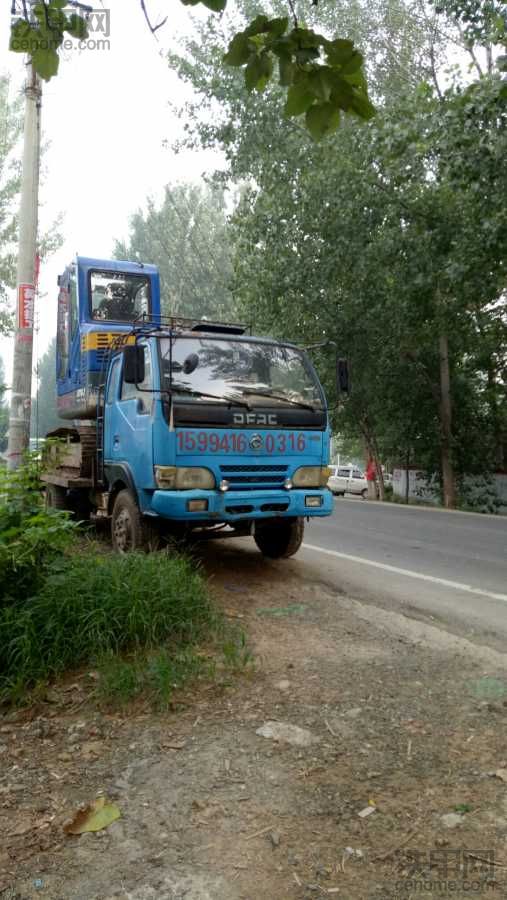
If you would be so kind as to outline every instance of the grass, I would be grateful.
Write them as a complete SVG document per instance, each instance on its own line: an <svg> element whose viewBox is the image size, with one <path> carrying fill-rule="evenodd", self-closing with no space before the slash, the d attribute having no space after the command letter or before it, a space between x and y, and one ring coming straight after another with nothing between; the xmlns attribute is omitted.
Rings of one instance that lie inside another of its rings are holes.
<svg viewBox="0 0 507 900"><path fill-rule="evenodd" d="M98 676L97 695L99 702L115 706L124 706L141 695L150 701L154 709L165 709L171 702L175 692L189 682L201 678L211 678L214 674L214 664L200 655L193 646L178 650L161 647L152 651L138 652L129 656L121 656L113 654L106 655L99 660L97 667Z"/></svg>
<svg viewBox="0 0 507 900"><path fill-rule="evenodd" d="M133 696L146 685L163 700L184 675L196 670L195 655L190 649L224 627L222 619L213 606L204 579L191 561L184 557L160 553L149 555L134 553L123 556L99 554L92 548L82 554L68 558L63 557L37 593L23 602L15 602L0 609L0 697L9 700L16 699L37 682L51 679L66 670L102 660L104 691L124 697ZM117 656L124 653L132 654L131 660Z"/></svg>

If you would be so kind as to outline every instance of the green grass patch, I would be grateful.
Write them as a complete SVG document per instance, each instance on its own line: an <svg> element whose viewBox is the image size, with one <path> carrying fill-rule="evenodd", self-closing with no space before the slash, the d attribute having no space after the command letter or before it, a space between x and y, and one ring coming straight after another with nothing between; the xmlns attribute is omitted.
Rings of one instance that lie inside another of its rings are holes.
<svg viewBox="0 0 507 900"><path fill-rule="evenodd" d="M172 702L175 692L189 682L199 679L214 679L216 669L214 661L199 654L193 646L181 649L161 647L151 651L140 651L128 656L109 654L100 659L97 666L98 679L96 695L99 702L115 706L124 706L140 696L147 699L155 709L164 709Z"/></svg>
<svg viewBox="0 0 507 900"><path fill-rule="evenodd" d="M109 658L110 662L109 675L104 676L111 694L116 688L120 696L134 696L148 681L161 698L168 697L170 686L178 683L179 673L190 670L192 654L185 658L185 651L223 627L221 618L211 602L205 581L193 562L186 558L167 553L145 554L134 553L123 556L98 554L92 549L81 554L58 559L38 592L21 602L9 603L0 608L0 696L11 701L38 682L51 679L64 671ZM137 662L113 658L121 653L132 653ZM160 652L153 655L147 652L156 649Z"/></svg>

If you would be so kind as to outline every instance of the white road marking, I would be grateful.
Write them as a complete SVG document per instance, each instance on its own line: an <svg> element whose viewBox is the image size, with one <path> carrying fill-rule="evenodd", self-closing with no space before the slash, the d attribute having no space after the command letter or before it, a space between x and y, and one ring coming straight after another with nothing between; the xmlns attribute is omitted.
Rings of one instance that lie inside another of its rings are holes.
<svg viewBox="0 0 507 900"><path fill-rule="evenodd" d="M475 594L497 600L507 602L507 595L495 593L477 588L472 586L433 576L397 567L387 564L324 548L314 545L303 543L302 548L334 557L369 566L401 575L441 585L450 588Z"/></svg>

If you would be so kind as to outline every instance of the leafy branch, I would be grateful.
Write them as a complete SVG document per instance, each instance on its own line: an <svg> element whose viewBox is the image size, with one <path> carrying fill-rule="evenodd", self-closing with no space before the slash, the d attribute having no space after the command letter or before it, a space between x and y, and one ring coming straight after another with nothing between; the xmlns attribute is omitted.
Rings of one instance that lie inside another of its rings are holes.
<svg viewBox="0 0 507 900"><path fill-rule="evenodd" d="M277 64L279 83L288 90L284 112L287 117L305 116L305 125L316 141L337 129L342 112L351 113L365 120L373 117L375 110L369 99L362 55L350 40L341 38L331 40L299 24L293 0L288 0L291 24L289 29L289 16L269 19L266 15L258 15L246 29L235 34L224 57L225 65L244 69L245 86L251 91L263 92L272 78ZM69 15L64 11L68 4L67 0L39 0L31 3L21 0L21 5L14 0L13 8L18 15L14 17L11 29L10 50L28 54L35 70L45 81L58 74L59 52L66 34L83 41L88 35L85 6L75 3L76 11ZM202 3L214 13L223 13L229 0L180 0L184 5L195 6ZM156 25L152 25L144 0L138 0L152 35L165 23L166 19Z"/></svg>

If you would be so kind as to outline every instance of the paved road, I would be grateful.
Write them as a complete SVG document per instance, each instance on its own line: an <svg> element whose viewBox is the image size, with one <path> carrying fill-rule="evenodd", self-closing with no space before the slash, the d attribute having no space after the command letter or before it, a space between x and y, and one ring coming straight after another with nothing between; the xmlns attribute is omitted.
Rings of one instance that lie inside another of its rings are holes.
<svg viewBox="0 0 507 900"><path fill-rule="evenodd" d="M440 620L446 628L507 652L507 518L475 515L344 499L336 499L334 514L329 518L312 521L306 528L304 548L296 558L311 573L352 595L432 621Z"/></svg>

